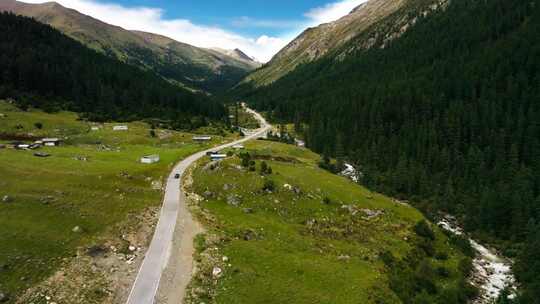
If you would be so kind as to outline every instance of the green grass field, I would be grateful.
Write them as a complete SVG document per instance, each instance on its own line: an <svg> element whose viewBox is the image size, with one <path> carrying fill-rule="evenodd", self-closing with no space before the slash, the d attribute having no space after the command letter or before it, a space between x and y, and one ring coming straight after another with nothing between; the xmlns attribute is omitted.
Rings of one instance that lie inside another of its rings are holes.
<svg viewBox="0 0 540 304"><path fill-rule="evenodd" d="M137 214L149 207L161 205L162 191L152 186L160 183L168 174L173 164L196 151L226 139L215 135L213 142L203 145L192 143L191 134L173 131L155 130L156 137L151 137L148 125L140 122L128 123L129 131L112 131L113 124L103 124L98 131L92 131L90 123L77 120L76 114L67 112L48 114L35 109L24 113L6 102L0 102L0 133L4 137L0 142L8 143L13 136L57 137L65 138L65 144L59 147L49 147L38 150L51 154L47 159L33 156L34 152L0 148L0 290L14 298L26 289L41 281L61 266L64 259L73 256L79 247L91 244L97 239L115 231L111 231L115 225L127 219L130 215ZM161 159L159 163L149 165L139 163L141 157L150 154L159 154ZM74 227L80 227L83 232L73 232ZM2 202L3 196L9 196L8 202ZM34 125L39 122L43 126L39 129Z"/></svg>
<svg viewBox="0 0 540 304"><path fill-rule="evenodd" d="M238 113L238 126L243 128L252 129L256 129L260 127L260 124L258 120L257 120L243 108L239 106ZM233 116L236 115L235 108L234 106L230 106L229 109L229 113L231 113L231 123L234 125L236 122L236 118Z"/></svg>
<svg viewBox="0 0 540 304"><path fill-rule="evenodd" d="M217 165L209 166L205 159L194 172L193 190L203 198L199 204L203 211L200 217L210 231L197 240L201 270L192 283L192 293L188 303L349 303L404 303L390 287L391 272L382 260L383 253L388 252L397 260L402 260L416 251L418 238L412 228L424 217L415 209L368 190L346 179L318 168L319 156L305 149L268 141L249 142L246 147L256 161L256 172L242 168L240 159L234 156ZM464 257L458 250L450 246L445 235L433 226L436 236L433 246L436 253L445 252L448 256L440 260L430 256L427 261L433 269L445 267L450 273L435 280L439 290L455 287L461 278L457 263ZM262 159L272 167L273 174L262 176L259 172ZM274 181L275 189L270 192L261 190L268 180ZM224 272L218 280L211 274L216 266ZM369 220L367 212L378 212Z"/></svg>

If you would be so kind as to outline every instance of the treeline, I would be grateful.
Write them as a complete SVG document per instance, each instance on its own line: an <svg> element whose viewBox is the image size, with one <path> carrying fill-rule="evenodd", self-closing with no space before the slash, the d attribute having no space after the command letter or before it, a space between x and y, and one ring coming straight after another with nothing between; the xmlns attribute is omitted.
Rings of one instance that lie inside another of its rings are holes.
<svg viewBox="0 0 540 304"><path fill-rule="evenodd" d="M284 78L267 87L255 90L244 87L237 91L259 110L269 111L274 119L309 125L304 134L309 147L328 156L347 159L357 164L364 173L362 183L390 195L410 199L432 214L443 211L459 215L468 229L503 241L507 254L517 258L516 273L523 288L519 303L540 303L540 4L536 1L478 0L452 0L447 8L424 17L419 13L416 25L383 48L376 47L358 52L341 60L328 56L314 63L301 66Z"/></svg>
<svg viewBox="0 0 540 304"><path fill-rule="evenodd" d="M147 72L107 57L89 49L47 25L42 24L32 19L7 13L0 13L0 98L14 98L21 107L34 106L50 111L65 109L83 113L92 120L132 120L146 118L158 118L172 120L179 127L194 127L193 122L194 117L206 117L212 119L222 119L225 115L225 107L207 96L176 87L151 72ZM198 118L197 122L206 120Z"/></svg>

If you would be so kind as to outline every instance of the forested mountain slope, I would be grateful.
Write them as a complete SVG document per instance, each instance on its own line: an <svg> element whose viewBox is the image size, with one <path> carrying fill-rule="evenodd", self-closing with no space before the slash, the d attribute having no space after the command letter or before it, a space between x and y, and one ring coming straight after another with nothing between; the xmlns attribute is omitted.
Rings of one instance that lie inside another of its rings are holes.
<svg viewBox="0 0 540 304"><path fill-rule="evenodd" d="M316 151L353 161L359 165L364 174L363 183L389 194L410 198L428 210L450 212L461 216L468 229L498 239L508 255L517 257L516 273L523 288L520 303L539 303L540 295L540 133L540 5L537 1L475 0L453 0L446 6L429 14L424 13L429 7L408 15L414 22L396 38L389 41L380 36L369 49L353 47L357 40L363 41L385 24L383 20L342 47L339 52L349 52L349 56L337 57L332 53L312 63L303 65L271 85L254 91L245 91L244 97L260 110L270 111L274 119L294 121L298 130L306 122L305 133L308 145Z"/></svg>
<svg viewBox="0 0 540 304"><path fill-rule="evenodd" d="M230 87L241 79L250 71L258 67L258 62L241 60L232 56L178 42L166 37L153 34L131 31L105 23L53 2L41 4L29 4L11 0L1 0L0 5L0 11L10 11L14 13L34 18L39 21L50 25L91 48L127 63L146 69L152 70L167 79L175 83L199 90L214 92L220 91Z"/></svg>
<svg viewBox="0 0 540 304"><path fill-rule="evenodd" d="M23 106L31 105L49 110L65 109L86 113L93 119L105 119L128 120L146 118L160 118L174 120L177 127L192 127L192 122L195 116L202 116L214 119L221 119L225 113L224 107L204 94L196 94L173 85L151 72L145 71L95 52L47 25L42 24L30 18L16 16L10 13L0 13L0 98L14 98Z"/></svg>
<svg viewBox="0 0 540 304"><path fill-rule="evenodd" d="M407 12L411 10L416 10L419 5L429 8L426 4L432 5L431 9L436 9L440 2L435 0L371 0L354 9L351 13L334 22L323 24L306 30L288 45L272 58L272 60L261 68L249 75L243 80L242 84L256 87L268 85L284 76L302 64L308 63L330 54L337 57L346 56L350 51L360 48L370 48L374 43L373 37L367 37L361 40L357 37L377 23L383 35L389 34L390 30L383 29L382 21L391 18L392 22L384 26L391 28L396 32L406 30L409 19ZM388 36L383 39L392 40L393 36ZM348 43L350 49L341 48ZM354 39L355 43L349 43Z"/></svg>

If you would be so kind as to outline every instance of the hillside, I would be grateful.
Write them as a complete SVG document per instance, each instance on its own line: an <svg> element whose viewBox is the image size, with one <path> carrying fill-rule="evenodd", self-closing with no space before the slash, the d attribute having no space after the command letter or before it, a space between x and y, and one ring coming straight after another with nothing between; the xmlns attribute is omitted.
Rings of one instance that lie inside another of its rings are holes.
<svg viewBox="0 0 540 304"><path fill-rule="evenodd" d="M540 175L540 88L539 84L540 58L540 7L533 2L496 0L488 1L454 0L442 9L426 14L429 6L410 11L408 29L391 40L380 37L370 49L355 48L356 44L375 34L398 15L406 15L400 10L352 40L337 51L296 69L271 85L243 95L250 103L276 120L294 122L298 130L303 129L308 146L316 151L356 163L364 174L363 184L388 194L411 199L429 213L448 212L458 215L469 230L496 244L508 255L517 258L516 273L523 287L521 303L537 303L540 298L538 265L540 229ZM339 59L335 54L350 52L348 56Z"/></svg>
<svg viewBox="0 0 540 304"><path fill-rule="evenodd" d="M196 94L173 85L151 72L145 71L95 52L49 26L28 18L14 15L10 13L0 13L0 31L2 35L0 42L0 86L0 98L14 98L22 106L35 106L51 111L66 109L82 113L88 118L96 120L112 119L121 120L130 120L146 118L159 118L173 121L176 128L189 128L206 123L205 117L215 120L223 118L225 114L225 108L216 101L202 94Z"/></svg>
<svg viewBox="0 0 540 304"><path fill-rule="evenodd" d="M306 30L277 54L273 57L271 61L244 79L241 84L249 85L257 87L267 85L277 80L293 70L298 66L302 64L311 62L324 56L329 53L339 52L333 56L339 57L349 53L339 49L362 33L389 16L395 13L401 8L414 6L417 2L436 3L435 1L397 0L371 0L356 8L349 14L336 21L329 23L320 25ZM372 40L366 38L365 41L356 41L354 47L357 48L368 48L373 44ZM394 19L403 19L408 17L400 11ZM397 26L405 20L397 20L393 26Z"/></svg>
<svg viewBox="0 0 540 304"><path fill-rule="evenodd" d="M471 262L456 246L455 239L446 237L438 227L426 223L420 212L408 205L368 190L343 177L332 174L318 167L320 156L306 149L284 144L266 141L256 141L246 144L246 151L232 152L233 156L221 162L201 161L193 173L192 195L193 209L208 230L196 240L199 272L194 277L186 303L288 303L303 304L332 303L337 304L370 303L434 303L449 304L466 303L468 296L474 294L465 281L467 264Z"/></svg>
<svg viewBox="0 0 540 304"><path fill-rule="evenodd" d="M258 63L247 60L178 42L166 37L147 33L129 31L122 28L105 23L53 2L41 4L29 4L11 0L2 0L0 4L0 11L10 11L14 13L34 18L39 21L48 24L89 47L107 55L138 67L151 70L171 81L194 89L215 92L223 90L231 86L240 80L250 71L258 67Z"/></svg>
<svg viewBox="0 0 540 304"><path fill-rule="evenodd" d="M1 303L75 303L79 304L124 303L131 284L146 250L158 217L164 177L168 175L171 166L179 160L199 150L232 138L232 134L227 133L227 139L214 134L214 141L205 144L191 142L193 134L157 128L142 122L121 123L129 128L125 131L114 131L113 127L120 123L91 123L79 120L77 113L68 112L48 113L32 108L24 111L0 99L0 226L0 285ZM62 138L65 142L57 147L42 147L36 150L19 150L10 148L10 142L17 138L28 143L46 137ZM159 153L160 161L154 164L141 164L140 157ZM33 153L48 153L49 157L36 157ZM204 128L204 133L221 133Z"/></svg>

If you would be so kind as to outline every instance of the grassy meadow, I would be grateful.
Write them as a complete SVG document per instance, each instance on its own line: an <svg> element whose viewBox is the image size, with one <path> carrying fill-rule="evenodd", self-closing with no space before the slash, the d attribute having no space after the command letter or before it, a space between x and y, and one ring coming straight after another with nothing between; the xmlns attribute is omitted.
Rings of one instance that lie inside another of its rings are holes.
<svg viewBox="0 0 540 304"><path fill-rule="evenodd" d="M255 171L242 167L240 158L236 155L218 164L210 164L205 160L194 169L192 190L200 196L195 210L200 210L200 217L208 229L208 233L199 237L197 241L200 270L193 281L188 303L334 303L412 303L399 298L391 286L400 274L406 280L404 273L395 274L383 256L391 256L394 261L408 260L418 249L420 238L412 228L423 219L422 214L412 207L366 189L344 178L320 169L317 164L321 157L303 148L267 141L253 141L245 146L255 162ZM443 274L433 277L439 296L447 289L457 288L462 276L457 266L464 257L460 251L450 245L446 236L436 227L432 226L436 238L430 245L436 254L423 258L431 269L437 269ZM260 174L262 160L272 168L272 173Z"/></svg>
<svg viewBox="0 0 540 304"><path fill-rule="evenodd" d="M231 139L215 136L213 142L202 145L191 142L192 134L156 129L154 137L150 133L150 126L143 122L126 123L129 131L112 131L113 123L94 124L77 120L77 114L66 112L48 114L34 109L24 112L5 102L0 102L0 143L7 143L18 137L57 137L65 139L63 146L42 148L35 151L26 151L3 148L0 152L0 291L9 294L11 299L48 276L62 265L63 261L76 253L77 248L92 244L94 240L116 231L111 231L112 227L149 207L160 205L162 194L160 185L169 172L174 163L191 154L206 147ZM149 154L160 154L160 162L153 164L140 164L140 157ZM33 155L37 151L50 153L50 157L40 158ZM92 131L91 126L98 126L100 130ZM228 138L234 135L227 133ZM7 196L6 202L1 201Z"/></svg>

